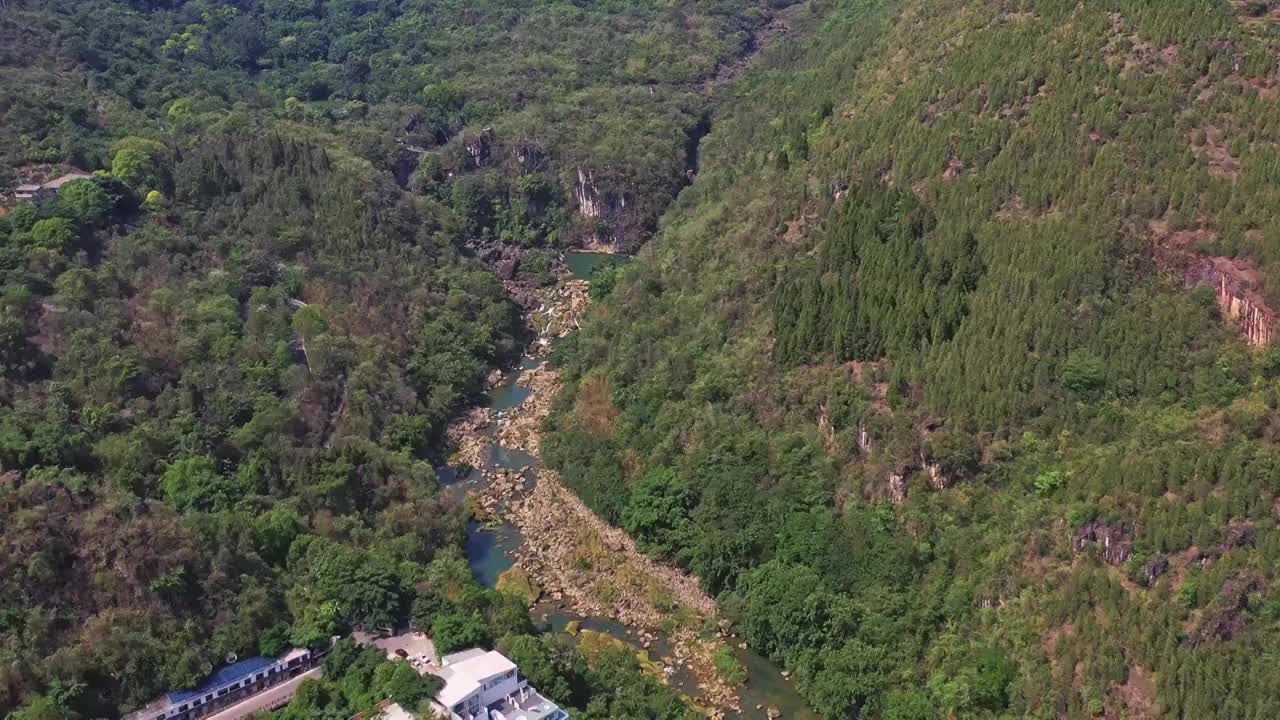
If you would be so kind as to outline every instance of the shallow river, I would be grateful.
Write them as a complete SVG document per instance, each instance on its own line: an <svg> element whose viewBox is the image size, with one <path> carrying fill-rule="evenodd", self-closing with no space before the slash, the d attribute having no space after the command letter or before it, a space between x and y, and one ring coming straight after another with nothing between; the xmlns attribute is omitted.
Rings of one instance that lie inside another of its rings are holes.
<svg viewBox="0 0 1280 720"><path fill-rule="evenodd" d="M607 253L579 251L565 252L565 264L576 279L585 280L590 280L593 273L596 269L609 264L627 262L627 256Z"/></svg>
<svg viewBox="0 0 1280 720"><path fill-rule="evenodd" d="M819 720L798 695L790 681L784 679L776 666L754 652L735 647L735 652L748 674L748 681L741 691L742 717L764 717L758 706L779 708L784 719ZM523 540L518 530L507 522L497 526L472 523L468 528L467 555L477 580L486 587L495 587L500 575L514 565L515 555ZM533 608L533 615L555 631L562 631L570 621L576 621L582 630L595 630L627 642L639 651L640 645L628 628L607 618L580 616L544 602ZM518 368L487 394L487 405L497 413L508 412L520 406L529 396L531 391L517 383L522 372L538 366L539 360L525 357ZM502 448L495 441L488 446L484 459L490 469L525 470L525 476L531 483L537 471L538 459L522 451ZM626 257L604 253L570 252L565 257L566 264L577 279L589 279L597 268L610 263L625 262ZM439 475L450 491L461 495L468 491L479 491L487 481L478 470L461 477L449 468L442 468ZM669 679L674 686L696 697L695 679L685 671L679 671ZM661 657L671 648L664 638L658 638L649 651L650 657Z"/></svg>
<svg viewBox="0 0 1280 720"><path fill-rule="evenodd" d="M782 677L777 667L756 653L734 647L735 651L748 674L748 683L741 690L741 717L764 717L764 713L755 709L757 705L778 707L784 720L818 720L818 716L809 710L790 682ZM468 528L467 555L477 580L487 587L495 587L499 576L514 565L514 554L523 540L517 528L505 523L496 527L472 523ZM544 603L534 608L534 620L542 620L556 631L562 630L571 621L578 621L582 629L600 631L627 642L640 650L635 637L627 628L606 618L582 617ZM528 398L530 390L516 384L521 372L538 366L539 361L526 357L518 369L510 373L488 395L488 405L496 412L507 412L519 406ZM495 469L515 470L526 469L526 476L531 482L537 467L537 459L523 451L501 448L494 441L485 454L485 460ZM461 478L449 468L443 468L439 473L449 492L464 493L469 490L480 490L486 481L478 470ZM696 686L692 677L683 671L670 678L674 686L696 698ZM660 638L650 649L650 655L658 658L670 650L666 641Z"/></svg>

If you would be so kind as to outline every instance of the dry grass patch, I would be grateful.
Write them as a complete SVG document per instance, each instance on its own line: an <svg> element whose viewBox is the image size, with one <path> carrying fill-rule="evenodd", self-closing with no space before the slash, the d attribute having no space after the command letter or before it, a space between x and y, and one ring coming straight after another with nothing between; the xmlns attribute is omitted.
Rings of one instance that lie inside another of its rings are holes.
<svg viewBox="0 0 1280 720"><path fill-rule="evenodd" d="M1192 130L1188 135L1194 152L1200 160L1204 162L1210 175L1234 180L1240 173L1240 161L1232 155L1230 148L1225 139L1225 133L1219 128L1211 126L1205 128Z"/></svg>
<svg viewBox="0 0 1280 720"><path fill-rule="evenodd" d="M1107 698L1106 709L1106 717L1127 720L1155 720L1159 715L1156 699L1157 693L1156 674L1140 666L1133 666L1129 668L1126 682L1113 687Z"/></svg>
<svg viewBox="0 0 1280 720"><path fill-rule="evenodd" d="M580 386L575 401L574 422L578 429L585 433L599 437L611 437L616 430L619 411L612 399L611 386L606 376L598 375L585 380Z"/></svg>

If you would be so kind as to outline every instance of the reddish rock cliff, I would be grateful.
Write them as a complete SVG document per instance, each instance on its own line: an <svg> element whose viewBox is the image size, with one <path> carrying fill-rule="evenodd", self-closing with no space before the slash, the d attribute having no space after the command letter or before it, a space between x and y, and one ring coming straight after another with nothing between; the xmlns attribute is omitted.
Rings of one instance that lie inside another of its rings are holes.
<svg viewBox="0 0 1280 720"><path fill-rule="evenodd" d="M1188 284L1213 288L1224 318L1236 326L1252 346L1259 347L1269 344L1275 332L1276 320L1274 312L1266 306L1257 290L1257 283L1251 282L1252 270L1238 261L1223 257L1203 257L1185 275Z"/></svg>
<svg viewBox="0 0 1280 720"><path fill-rule="evenodd" d="M1155 258L1158 266L1164 271L1181 277L1188 287L1205 287L1213 289L1224 319L1238 329L1252 347L1267 346L1277 334L1277 320L1275 312L1268 307L1261 293L1262 278L1246 259L1204 255L1197 252L1196 246L1212 242L1217 235L1210 229L1171 232L1165 223L1150 223L1155 240Z"/></svg>

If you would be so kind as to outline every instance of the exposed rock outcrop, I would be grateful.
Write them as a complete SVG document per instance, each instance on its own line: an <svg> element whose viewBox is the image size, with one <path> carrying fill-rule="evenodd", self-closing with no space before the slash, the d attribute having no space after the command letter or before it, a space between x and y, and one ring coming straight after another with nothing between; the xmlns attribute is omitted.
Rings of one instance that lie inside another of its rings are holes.
<svg viewBox="0 0 1280 720"><path fill-rule="evenodd" d="M1256 543L1257 530L1252 524L1230 525L1225 531L1223 537L1223 542L1221 546L1224 551L1244 547L1251 547Z"/></svg>
<svg viewBox="0 0 1280 720"><path fill-rule="evenodd" d="M497 270L499 277L504 280L512 280L515 276L519 266L519 258L512 256L504 259L498 263Z"/></svg>
<svg viewBox="0 0 1280 720"><path fill-rule="evenodd" d="M1256 576L1247 576L1230 579L1226 582L1214 604L1216 609L1207 615L1196 630L1188 639L1193 645L1213 641L1230 641L1244 630L1247 624L1251 594L1261 591L1263 587L1262 581Z"/></svg>
<svg viewBox="0 0 1280 720"><path fill-rule="evenodd" d="M1173 231L1166 222L1151 222L1150 228L1155 240L1155 260L1162 270L1181 279L1187 287L1205 287L1214 291L1216 300L1224 319L1238 329L1252 347L1268 346L1277 333L1277 320L1275 312L1267 305L1261 293L1262 285L1261 276L1246 259L1203 255L1196 248L1212 242L1218 237L1213 229L1204 227L1190 230Z"/></svg>
<svg viewBox="0 0 1280 720"><path fill-rule="evenodd" d="M889 476L888 483L892 500L896 504L901 504L906 501L907 478L910 468L905 466L899 466Z"/></svg>
<svg viewBox="0 0 1280 720"><path fill-rule="evenodd" d="M586 217L597 218L603 216L605 207L601 193L595 181L593 173L589 170L584 171L580 166L577 170L578 181L575 185L575 197L577 201L579 212Z"/></svg>
<svg viewBox="0 0 1280 720"><path fill-rule="evenodd" d="M942 490L950 487L950 480L944 471L942 465L934 463L926 463L924 467L930 486L937 490Z"/></svg>
<svg viewBox="0 0 1280 720"><path fill-rule="evenodd" d="M873 448L869 432L864 424L859 426L858 443L860 451L864 453L869 453Z"/></svg>
<svg viewBox="0 0 1280 720"><path fill-rule="evenodd" d="M1228 552L1234 549L1253 546L1256 540L1256 528L1249 524L1242 524L1229 526L1223 530L1222 542L1204 548L1192 548L1189 552L1189 560L1204 568L1210 567Z"/></svg>
<svg viewBox="0 0 1280 720"><path fill-rule="evenodd" d="M1101 545L1103 561L1114 566L1119 565L1129 560L1133 553L1133 542L1131 538L1131 529L1122 524L1111 525L1099 522L1094 522L1077 529L1072 545L1076 553L1083 553L1094 543Z"/></svg>
<svg viewBox="0 0 1280 720"><path fill-rule="evenodd" d="M1200 259L1186 275L1186 284L1211 288L1215 291L1216 299L1225 319L1235 325L1245 337L1251 346L1260 347L1268 345L1274 337L1276 330L1276 318L1274 313L1264 302L1257 290L1256 281L1251 280L1252 273L1243 263L1224 257L1207 257Z"/></svg>
<svg viewBox="0 0 1280 720"><path fill-rule="evenodd" d="M1152 559L1145 564L1142 571L1142 576L1143 584L1147 587L1151 587L1157 580L1168 572L1170 565L1168 558L1162 555Z"/></svg>
<svg viewBox="0 0 1280 720"><path fill-rule="evenodd" d="M491 157L496 136L493 129L488 127L483 129L476 135L464 138L463 144L472 165L476 168L483 167Z"/></svg>
<svg viewBox="0 0 1280 720"><path fill-rule="evenodd" d="M628 225L627 210L627 200L624 193L609 189L607 185L602 188L593 171L579 166L577 170L577 179L574 186L574 192L578 213L585 219L596 222L587 224L585 235L582 239L585 248L606 251L620 242Z"/></svg>
<svg viewBox="0 0 1280 720"><path fill-rule="evenodd" d="M514 146L512 150L515 159L519 167L525 172L542 171L546 166L547 156L545 149L538 145L530 143L522 143Z"/></svg>

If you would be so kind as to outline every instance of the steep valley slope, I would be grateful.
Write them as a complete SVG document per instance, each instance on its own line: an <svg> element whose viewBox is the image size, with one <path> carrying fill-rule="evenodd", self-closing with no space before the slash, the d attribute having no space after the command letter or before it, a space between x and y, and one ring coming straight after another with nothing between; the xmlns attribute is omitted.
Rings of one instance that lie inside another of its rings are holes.
<svg viewBox="0 0 1280 720"><path fill-rule="evenodd" d="M651 234L658 215L689 180L714 97L771 36L785 35L790 15L811 23L806 6L764 2L570 3L539 0L0 0L0 716L14 720L116 718L169 691L195 688L234 661L307 647L328 653L322 679L306 684L278 719L350 718L393 696L412 709L437 690L434 681L349 640L355 630L415 625L434 634L437 651L499 646L544 693L580 719L697 717L683 698L624 651L582 653L572 638L533 624L526 599L480 586L465 555L470 514L435 473L447 454L445 429L460 413L482 401L490 373L517 360L531 335L519 304L564 275L564 250L584 245L631 246Z"/></svg>
<svg viewBox="0 0 1280 720"><path fill-rule="evenodd" d="M542 451L589 507L631 533L643 549L694 571L754 649L784 664L814 708L831 718L1270 718L1280 716L1275 657L1280 648L1277 413L1280 354L1272 345L1280 240L1279 5L1268 2L1002 0L843 0L811 40L778 48L744 76L700 152L700 174L576 336L558 350L566 383Z"/></svg>

